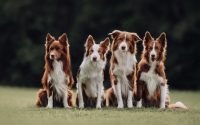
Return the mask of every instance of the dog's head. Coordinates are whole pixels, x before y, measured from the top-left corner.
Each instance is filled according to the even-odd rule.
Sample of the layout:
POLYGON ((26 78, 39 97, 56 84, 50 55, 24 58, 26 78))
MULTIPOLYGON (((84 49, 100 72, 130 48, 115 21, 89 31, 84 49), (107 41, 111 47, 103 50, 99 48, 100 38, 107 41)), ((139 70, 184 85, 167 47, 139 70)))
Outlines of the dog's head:
POLYGON ((111 33, 108 34, 111 35, 111 36, 113 40, 111 50, 114 51, 118 50, 122 52, 130 52, 132 54, 136 53, 136 43, 140 40, 141 40, 139 36, 138 37, 137 33, 132 32, 128 32, 124 31, 115 30, 111 33))
POLYGON ((95 41, 91 35, 89 35, 86 41, 85 45, 86 53, 85 51, 85 56, 90 58, 90 61, 95 62, 101 61, 101 60, 105 61, 107 52, 108 52, 110 44, 110 42, 109 38, 107 38, 103 41, 99 43, 101 44, 96 44, 95 41))
POLYGON ((145 34, 145 36, 143 40, 144 52, 143 51, 144 56, 149 62, 160 61, 164 60, 165 56, 166 46, 167 46, 166 42, 167 42, 166 38, 166 34, 165 33, 161 33, 159 37, 156 39, 154 39, 148 31, 145 34))
POLYGON ((46 37, 45 48, 46 46, 46 58, 50 60, 60 60, 66 57, 68 52, 69 47, 68 40, 66 33, 62 34, 58 39, 57 41, 53 36, 52 36, 48 33, 46 37))

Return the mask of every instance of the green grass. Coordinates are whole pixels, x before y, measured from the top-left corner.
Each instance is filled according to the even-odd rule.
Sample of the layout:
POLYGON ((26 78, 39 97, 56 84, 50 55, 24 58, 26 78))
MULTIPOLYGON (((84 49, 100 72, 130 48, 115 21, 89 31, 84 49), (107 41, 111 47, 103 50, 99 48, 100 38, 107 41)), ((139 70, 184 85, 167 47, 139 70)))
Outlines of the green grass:
POLYGON ((145 109, 144 108, 140 109, 132 108, 134 109, 125 109, 121 110, 114 108, 104 108, 99 110, 93 109, 86 109, 80 110, 75 108, 69 109, 54 109, 36 108, 34 105, 36 97, 37 89, 22 88, 18 88, 0 87, 0 124, 2 125, 21 124, 19 125, 36 124, 49 124, 47 125, 56 124, 83 124, 81 125, 88 124, 113 124, 117 125, 124 124, 124 125, 128 124, 143 125, 141 124, 152 125, 160 124, 165 125, 171 125, 175 124, 184 125, 200 125, 200 91, 195 92, 189 91, 173 91, 170 93, 172 102, 178 101, 180 100, 186 104, 189 108, 188 110, 182 110, 178 109, 174 110, 162 110, 153 108, 149 108, 145 109))

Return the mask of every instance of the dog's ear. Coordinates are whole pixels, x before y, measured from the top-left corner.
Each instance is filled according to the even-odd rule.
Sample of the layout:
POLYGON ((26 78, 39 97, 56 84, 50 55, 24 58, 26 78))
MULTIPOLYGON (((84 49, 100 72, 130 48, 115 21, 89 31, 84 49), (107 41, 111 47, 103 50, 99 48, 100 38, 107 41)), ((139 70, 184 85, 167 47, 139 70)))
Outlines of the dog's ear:
POLYGON ((163 33, 161 33, 159 37, 158 36, 157 40, 161 45, 163 47, 167 46, 166 45, 167 40, 166 39, 166 35, 163 31, 163 33))
POLYGON ((103 48, 107 51, 109 50, 110 46, 110 39, 107 37, 105 40, 100 43, 100 46, 103 48))
POLYGON ((45 46, 47 46, 51 44, 55 39, 53 36, 52 37, 50 33, 47 33, 46 37, 45 46))
POLYGON ((63 33, 58 39, 59 42, 64 46, 69 46, 67 35, 66 33, 63 33))
POLYGON ((131 34, 133 38, 133 40, 137 42, 142 40, 138 35, 138 34, 133 32, 132 34, 131 32, 131 34))
POLYGON ((114 30, 114 31, 108 34, 109 35, 110 35, 112 39, 114 39, 118 37, 121 32, 120 30, 114 30))
POLYGON ((146 46, 147 46, 149 42, 153 39, 150 33, 151 32, 146 31, 145 35, 143 41, 144 39, 144 43, 142 43, 146 46))
POLYGON ((94 43, 95 43, 93 38, 92 35, 89 35, 87 39, 85 44, 85 48, 88 49, 94 45, 94 43))

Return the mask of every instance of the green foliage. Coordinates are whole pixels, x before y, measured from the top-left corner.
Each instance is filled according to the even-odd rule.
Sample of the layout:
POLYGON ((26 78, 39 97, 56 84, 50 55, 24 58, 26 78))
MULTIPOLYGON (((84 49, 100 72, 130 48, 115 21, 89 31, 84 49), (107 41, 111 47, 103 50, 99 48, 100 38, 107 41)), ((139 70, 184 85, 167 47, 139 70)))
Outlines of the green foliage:
MULTIPOLYGON (((46 34, 49 32, 56 37, 65 32, 67 33, 69 38, 72 57, 73 74, 75 75, 83 57, 84 48, 83 46, 87 37, 89 34, 93 35, 96 41, 102 40, 106 37, 108 33, 115 29, 137 32, 142 39, 146 30, 150 31, 156 38, 161 32, 166 32, 168 41, 168 48, 166 66, 167 75, 169 80, 170 87, 182 89, 200 89, 198 82, 200 79, 199 75, 200 67, 199 62, 200 52, 198 38, 200 34, 200 23, 199 7, 195 0, 186 1, 174 0, 163 1, 157 0, 134 0, 136 1, 128 0, 121 1, 113 0, 102 0, 98 1, 90 0, 80 0, 76 1, 72 0, 42 0, 22 0, 18 1, 14 0, 0 0, 0 14, 1 18, 0 23, 0 49, 1 63, 0 67, 1 71, 0 79, 0 83, 9 83, 10 85, 31 86, 40 86, 40 80, 43 72, 44 60, 44 42, 46 34)), ((140 59, 140 55, 142 48, 142 44, 141 42, 137 45, 139 46, 138 55, 138 62, 140 59)), ((109 77, 106 76, 106 82, 109 82, 109 77)))

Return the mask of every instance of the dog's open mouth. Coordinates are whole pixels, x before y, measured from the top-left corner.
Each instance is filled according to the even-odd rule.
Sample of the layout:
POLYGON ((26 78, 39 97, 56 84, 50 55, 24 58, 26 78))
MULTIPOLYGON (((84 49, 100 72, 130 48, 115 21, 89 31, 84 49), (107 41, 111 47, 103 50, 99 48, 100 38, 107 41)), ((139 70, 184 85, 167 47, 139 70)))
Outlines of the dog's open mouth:
POLYGON ((151 60, 154 61, 157 59, 154 57, 152 57, 151 60))

